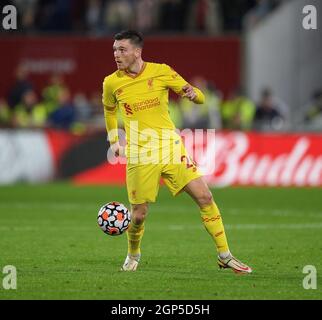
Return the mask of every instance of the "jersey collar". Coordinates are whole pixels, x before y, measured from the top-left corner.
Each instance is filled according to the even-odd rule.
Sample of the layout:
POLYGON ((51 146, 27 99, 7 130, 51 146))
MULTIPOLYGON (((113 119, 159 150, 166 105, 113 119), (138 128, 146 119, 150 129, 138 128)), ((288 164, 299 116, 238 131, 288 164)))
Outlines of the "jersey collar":
POLYGON ((124 71, 124 74, 134 79, 135 78, 139 77, 143 72, 145 69, 147 64, 148 63, 144 62, 142 67, 140 71, 140 72, 135 75, 133 75, 129 73, 126 71, 124 71))

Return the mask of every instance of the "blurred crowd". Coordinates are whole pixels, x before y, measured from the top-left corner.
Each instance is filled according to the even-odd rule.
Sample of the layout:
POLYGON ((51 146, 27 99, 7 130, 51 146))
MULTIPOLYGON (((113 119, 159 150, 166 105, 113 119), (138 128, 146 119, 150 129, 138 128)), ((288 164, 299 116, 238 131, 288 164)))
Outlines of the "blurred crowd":
MULTIPOLYGON (((54 73, 39 93, 35 91, 33 83, 29 80, 27 70, 21 65, 16 72, 16 78, 9 91, 7 97, 0 97, 0 128, 54 128, 70 130, 74 132, 100 128, 105 126, 101 97, 101 92, 95 92, 88 96, 83 93, 77 93, 72 95, 62 76, 54 73)), ((236 88, 226 97, 211 83, 199 76, 190 80, 191 84, 198 87, 204 92, 206 99, 205 105, 200 106, 186 99, 171 99, 169 107, 170 115, 177 128, 213 128, 227 130, 283 131, 288 130, 294 130, 294 117, 292 120, 290 108, 282 100, 275 96, 270 88, 263 88, 259 101, 253 101, 245 95, 242 89, 236 88)), ((305 128, 318 129, 322 127, 322 88, 313 92, 310 100, 302 109, 302 115, 297 120, 298 128, 305 128)), ((122 127, 121 118, 119 114, 119 123, 122 127)))
POLYGON ((13 128, 47 128, 47 127, 77 131, 87 129, 91 124, 98 117, 100 123, 104 123, 103 111, 101 101, 101 92, 92 93, 90 97, 86 97, 84 93, 77 93, 72 95, 62 76, 58 74, 54 74, 49 77, 48 82, 42 89, 41 92, 36 92, 33 84, 28 78, 28 71, 22 66, 17 68, 15 81, 8 93, 7 97, 0 97, 0 127, 13 128))
POLYGON ((86 33, 96 35, 112 34, 122 29, 136 29, 146 34, 153 33, 181 32, 213 34, 219 34, 225 32, 237 32, 242 30, 245 17, 247 26, 255 24, 263 18, 284 0, 164 0, 12 0, 6 2, 15 6, 18 10, 19 26, 17 32, 27 33, 60 32, 86 33))

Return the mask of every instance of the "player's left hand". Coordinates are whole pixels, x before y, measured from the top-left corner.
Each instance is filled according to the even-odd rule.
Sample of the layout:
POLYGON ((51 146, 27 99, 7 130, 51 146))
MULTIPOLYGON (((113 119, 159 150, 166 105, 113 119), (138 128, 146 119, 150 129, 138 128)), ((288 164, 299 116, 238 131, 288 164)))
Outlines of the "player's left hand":
POLYGON ((197 95, 194 89, 190 84, 186 84, 186 85, 182 87, 182 89, 184 93, 183 97, 185 97, 189 99, 191 101, 193 101, 197 96, 197 95))

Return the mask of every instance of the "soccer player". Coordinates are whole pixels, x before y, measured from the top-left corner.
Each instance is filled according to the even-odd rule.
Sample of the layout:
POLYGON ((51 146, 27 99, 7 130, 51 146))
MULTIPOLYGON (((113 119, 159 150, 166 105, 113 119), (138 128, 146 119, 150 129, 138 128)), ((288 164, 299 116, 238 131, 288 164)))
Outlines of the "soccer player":
POLYGON ((183 191, 187 192, 199 207, 202 221, 206 229, 214 241, 218 254, 218 264, 220 268, 230 268, 237 273, 251 273, 252 269, 235 258, 229 250, 221 215, 209 189, 198 169, 187 153, 180 137, 175 131, 175 127, 169 116, 168 107, 168 94, 169 88, 179 95, 199 104, 204 103, 204 94, 197 88, 192 86, 170 67, 164 64, 146 62, 142 60, 143 39, 141 34, 135 31, 128 30, 115 34, 113 48, 117 70, 105 78, 103 84, 103 95, 102 99, 107 131, 111 149, 116 156, 123 155, 127 156, 126 182, 129 201, 131 205, 131 222, 127 233, 128 241, 128 252, 121 270, 126 271, 136 271, 141 255, 140 246, 144 231, 144 223, 150 202, 155 202, 159 187, 160 176, 174 196, 183 191), (125 148, 120 145, 117 130, 117 108, 120 109, 124 123, 127 144, 125 148))

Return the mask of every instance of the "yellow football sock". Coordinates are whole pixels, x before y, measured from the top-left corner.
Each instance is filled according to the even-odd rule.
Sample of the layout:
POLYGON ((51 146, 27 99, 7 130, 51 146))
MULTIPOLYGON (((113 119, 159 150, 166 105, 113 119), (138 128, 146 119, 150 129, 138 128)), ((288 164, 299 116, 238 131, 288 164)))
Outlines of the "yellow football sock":
POLYGON ((136 224, 132 221, 127 232, 128 244, 128 254, 132 255, 136 255, 140 254, 140 248, 141 240, 143 236, 144 232, 144 222, 141 224, 136 224))
POLYGON ((229 248, 224 228, 220 213, 217 206, 214 201, 212 204, 207 206, 200 209, 201 216, 204 226, 215 242, 217 250, 219 254, 224 253, 229 253, 229 248))

